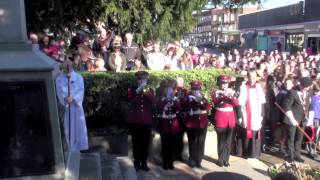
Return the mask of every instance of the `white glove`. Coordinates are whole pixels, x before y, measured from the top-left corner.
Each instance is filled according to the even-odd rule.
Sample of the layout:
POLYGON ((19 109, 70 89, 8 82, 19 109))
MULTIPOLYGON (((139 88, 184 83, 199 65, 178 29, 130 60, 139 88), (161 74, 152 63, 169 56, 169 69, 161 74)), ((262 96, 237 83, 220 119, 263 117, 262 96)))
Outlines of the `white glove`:
POLYGON ((307 122, 306 126, 311 127, 313 126, 313 120, 309 118, 305 119, 307 120, 307 122))
POLYGON ((295 118, 294 117, 292 111, 287 111, 286 114, 289 119, 291 124, 294 126, 298 126, 299 125, 295 118))
POLYGON ((298 122, 294 119, 290 119, 291 123, 295 126, 298 126, 299 125, 298 122))
MULTIPOLYGON (((242 120, 241 125, 243 128, 247 128, 247 124, 246 121, 242 120)), ((241 117, 241 119, 242 119, 242 118, 241 117)))
POLYGON ((138 88, 136 89, 136 93, 138 93, 142 91, 143 89, 147 84, 146 82, 142 82, 138 88))
POLYGON ((189 97, 189 101, 196 100, 196 97, 191 95, 189 97))

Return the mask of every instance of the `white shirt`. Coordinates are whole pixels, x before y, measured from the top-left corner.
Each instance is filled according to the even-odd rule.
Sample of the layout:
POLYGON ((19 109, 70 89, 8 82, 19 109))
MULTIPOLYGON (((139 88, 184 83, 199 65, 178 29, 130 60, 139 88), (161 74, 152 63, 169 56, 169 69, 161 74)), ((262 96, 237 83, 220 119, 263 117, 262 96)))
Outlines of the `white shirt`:
POLYGON ((152 52, 147 54, 147 63, 148 67, 152 70, 164 70, 165 65, 165 61, 164 56, 161 52, 152 52))

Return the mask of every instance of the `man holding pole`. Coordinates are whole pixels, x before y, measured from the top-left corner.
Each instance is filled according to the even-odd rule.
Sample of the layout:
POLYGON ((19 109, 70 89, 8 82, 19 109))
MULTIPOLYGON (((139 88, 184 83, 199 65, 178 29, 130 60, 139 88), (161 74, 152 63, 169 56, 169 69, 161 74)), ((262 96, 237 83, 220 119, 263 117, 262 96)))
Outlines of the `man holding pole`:
POLYGON ((84 93, 84 84, 82 76, 73 70, 72 61, 66 60, 61 66, 62 72, 56 79, 56 89, 59 103, 65 108, 64 115, 64 121, 65 135, 67 140, 69 151, 73 151, 88 150, 88 141, 87 130, 84 112, 82 105, 84 93))
POLYGON ((310 111, 310 96, 308 92, 312 84, 312 79, 308 77, 302 77, 299 81, 299 85, 295 88, 291 89, 286 96, 283 103, 283 109, 286 115, 284 122, 286 124, 287 134, 288 135, 289 161, 293 161, 295 160, 301 162, 305 162, 302 158, 300 153, 303 137, 303 130, 300 128, 303 128, 306 122, 307 118, 313 118, 313 111, 310 111))

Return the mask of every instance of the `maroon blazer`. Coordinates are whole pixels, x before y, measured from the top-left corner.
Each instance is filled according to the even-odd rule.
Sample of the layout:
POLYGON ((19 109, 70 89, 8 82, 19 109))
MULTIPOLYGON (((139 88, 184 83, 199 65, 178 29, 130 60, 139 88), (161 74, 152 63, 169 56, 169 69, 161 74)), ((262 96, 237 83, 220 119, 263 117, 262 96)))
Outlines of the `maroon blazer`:
POLYGON ((165 98, 162 98, 158 100, 157 104, 157 108, 159 119, 159 131, 160 133, 169 134, 178 134, 176 133, 180 132, 180 127, 178 119, 178 114, 180 110, 180 104, 178 100, 172 100, 171 103, 173 104, 172 107, 165 109, 166 104, 170 102, 169 100, 165 98))
POLYGON ((215 125, 216 128, 234 128, 235 126, 236 115, 233 107, 239 105, 237 99, 232 97, 229 97, 222 95, 216 91, 213 91, 212 94, 212 99, 214 107, 213 121, 215 125))
POLYGON ((203 98, 202 100, 198 102, 195 100, 191 98, 190 97, 192 96, 189 96, 188 100, 185 105, 186 109, 185 110, 187 114, 186 119, 186 127, 189 128, 207 128, 208 124, 208 111, 209 111, 211 107, 207 100, 208 99, 203 98))
POLYGON ((155 104, 155 97, 154 92, 151 88, 145 92, 137 94, 136 89, 132 88, 128 88, 128 101, 130 102, 130 106, 127 119, 127 123, 133 124, 152 125, 153 121, 153 112, 155 104))

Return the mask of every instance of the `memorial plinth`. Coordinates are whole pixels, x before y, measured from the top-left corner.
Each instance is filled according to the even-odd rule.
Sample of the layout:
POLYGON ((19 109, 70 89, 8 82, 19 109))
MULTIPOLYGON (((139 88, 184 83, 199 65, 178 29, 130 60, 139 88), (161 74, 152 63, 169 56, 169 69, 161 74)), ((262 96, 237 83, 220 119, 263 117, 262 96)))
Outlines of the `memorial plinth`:
POLYGON ((2 0, 0 3, 0 143, 0 178, 21 179, 64 179, 66 166, 64 160, 56 98, 54 80, 54 74, 57 68, 57 64, 27 41, 25 19, 24 4, 24 0, 14 0, 6 1, 2 0))

